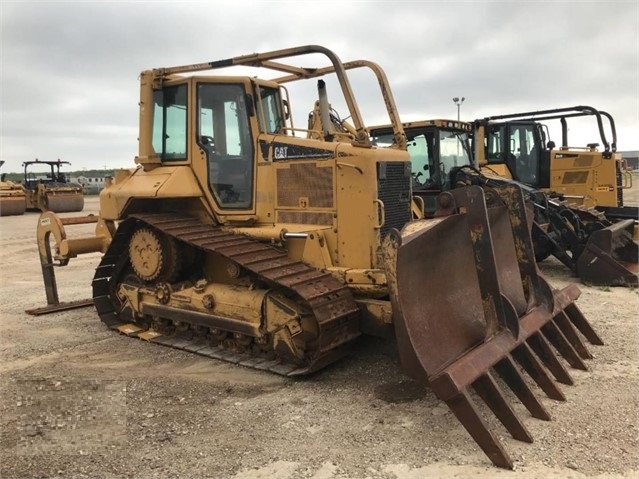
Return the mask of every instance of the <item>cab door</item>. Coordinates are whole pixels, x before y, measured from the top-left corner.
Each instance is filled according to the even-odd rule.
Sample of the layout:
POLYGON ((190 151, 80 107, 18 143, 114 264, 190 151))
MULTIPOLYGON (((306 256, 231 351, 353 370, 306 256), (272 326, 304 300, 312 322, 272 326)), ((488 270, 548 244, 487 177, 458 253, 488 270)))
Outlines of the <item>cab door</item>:
POLYGON ((206 152, 208 181, 208 187, 218 208, 222 210, 254 210, 255 182, 254 150, 249 119, 252 107, 248 106, 248 99, 243 84, 219 83, 209 83, 199 82, 197 86, 197 143, 206 152))

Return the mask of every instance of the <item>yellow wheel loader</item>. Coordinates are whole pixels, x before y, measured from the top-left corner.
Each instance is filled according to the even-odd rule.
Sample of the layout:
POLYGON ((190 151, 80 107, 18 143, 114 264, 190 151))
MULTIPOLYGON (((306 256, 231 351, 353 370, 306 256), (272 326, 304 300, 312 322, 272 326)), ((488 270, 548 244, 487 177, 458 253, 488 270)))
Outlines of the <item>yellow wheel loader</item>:
POLYGON ((23 186, 26 196, 26 209, 32 211, 51 211, 56 213, 67 212, 81 212, 84 207, 84 197, 82 185, 71 183, 65 174, 60 171, 62 164, 71 164, 66 161, 44 161, 36 159, 32 161, 23 162, 24 174, 23 186), (43 165, 47 169, 44 171, 40 170, 43 165))
POLYGON ((474 389, 513 437, 529 442, 533 439, 504 396, 499 375, 535 418, 550 419, 547 411, 534 394, 527 375, 552 399, 565 399, 557 384, 573 382, 564 363, 586 370, 587 343, 603 343, 575 304, 580 292, 574 284, 558 291, 548 285, 536 268, 519 188, 506 186, 488 201, 477 185, 441 194, 438 218, 412 221, 411 166, 403 129, 383 70, 369 61, 344 64, 330 49, 311 45, 202 63, 143 71, 140 77, 140 120, 138 166, 134 171, 119 171, 100 194, 100 217, 63 218, 49 212, 40 215, 37 238, 49 306, 29 312, 37 314, 70 306, 58 300, 54 268, 85 252, 104 253, 93 278, 93 303, 102 322, 126 336, 290 377, 312 373, 348 354, 362 333, 396 338, 405 372, 428 385, 449 407, 495 465, 512 469, 513 462, 475 404, 474 389), (377 147, 371 141, 345 70, 361 66, 371 68, 377 76, 396 146, 377 147), (314 91, 317 82, 319 129, 295 127, 289 92, 310 84, 314 91), (336 122, 328 102, 328 81, 338 89, 350 123, 336 122), (95 236, 67 237, 64 229, 73 223, 96 222, 95 236), (230 76, 229 69, 238 66, 259 68, 260 75, 230 76), (314 59, 310 67, 292 64, 300 58, 314 59))
MULTIPOLYGON (((26 210, 26 196, 22 187, 19 183, 6 180, 5 173, 3 173, 0 179, 0 216, 22 215, 26 210)), ((4 161, 0 161, 0 168, 4 163, 4 161)))

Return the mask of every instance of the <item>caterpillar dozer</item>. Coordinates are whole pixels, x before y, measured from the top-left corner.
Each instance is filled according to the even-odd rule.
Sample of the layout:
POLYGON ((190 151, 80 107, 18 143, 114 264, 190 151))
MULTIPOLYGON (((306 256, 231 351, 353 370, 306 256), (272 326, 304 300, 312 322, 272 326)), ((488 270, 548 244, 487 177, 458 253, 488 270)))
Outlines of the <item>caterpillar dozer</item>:
MULTIPOLYGON (((6 180, 5 173, 2 173, 0 180, 0 216, 22 215, 26 210, 26 196, 21 185, 12 181, 6 180)), ((3 159, 0 163, 0 168, 5 163, 3 159)))
POLYGON ((577 106, 565 108, 492 116, 474 122, 474 153, 476 164, 491 181, 514 180, 534 188, 538 206, 536 224, 542 226, 533 232, 537 239, 536 255, 540 260, 552 254, 574 271, 583 280, 591 284, 636 287, 638 283, 639 245, 637 241, 639 217, 639 207, 624 205, 623 192, 632 186, 632 178, 622 157, 616 150, 616 130, 614 120, 609 113, 587 106, 577 106), (599 143, 591 143, 584 147, 568 146, 568 118, 588 117, 595 120, 603 149, 599 150, 599 143), (540 122, 557 121, 561 124, 562 139, 560 148, 550 138, 547 124, 540 122), (612 141, 607 140, 604 118, 608 123, 612 141))
POLYGON ((26 197, 26 209, 30 211, 51 211, 55 213, 70 212, 81 212, 84 207, 84 195, 81 185, 70 182, 64 173, 60 171, 62 164, 71 164, 65 160, 47 161, 35 159, 36 160, 23 162, 24 174, 23 186, 26 197), (45 172, 37 171, 43 165, 47 168, 45 172))
POLYGON ((119 170, 101 193, 98 217, 60 218, 50 211, 40 215, 37 236, 48 306, 28 311, 35 315, 69 306, 58 300, 55 268, 82 253, 103 252, 92 282, 94 305, 101 320, 111 329, 131 337, 286 376, 308 375, 347 355, 362 333, 396 338, 403 369, 416 380, 426 382, 447 405, 495 465, 512 469, 513 462, 475 403, 474 390, 515 438, 531 443, 532 437, 509 403, 495 376, 499 375, 535 418, 551 418, 535 394, 526 374, 552 399, 566 399, 556 383, 572 383, 566 364, 586 370, 587 343, 603 343, 575 303, 580 293, 575 284, 555 291, 536 270, 520 189, 510 186, 495 190, 499 196, 487 203, 483 190, 475 186, 442 193, 438 218, 412 221, 411 161, 406 149, 404 132, 386 77, 378 65, 363 60, 344 64, 332 51, 320 46, 310 45, 196 64, 142 71, 140 78, 140 132, 136 170, 119 170), (345 70, 367 66, 376 74, 397 147, 381 148, 372 144, 345 70), (317 78, 319 129, 294 127, 289 83, 301 87, 317 78), (351 126, 333 121, 328 96, 329 79, 340 89, 351 126), (95 236, 66 237, 66 227, 95 221, 95 236), (271 76, 229 76, 227 67, 255 67, 271 76), (290 60, 308 55, 328 62, 328 66, 297 67, 290 60))
POLYGON ((624 190, 632 188, 632 176, 624 159, 616 150, 617 137, 614 119, 609 113, 587 106, 569 107, 492 116, 476 120, 474 128, 478 141, 474 144, 480 148, 475 152, 479 163, 519 181, 572 204, 596 209, 605 213, 608 219, 639 219, 639 207, 624 205, 624 190), (600 141, 591 143, 584 147, 569 146, 568 133, 568 119, 586 118, 595 121, 600 141), (552 140, 548 126, 550 122, 559 123, 561 128, 561 145, 557 147, 556 142, 552 140), (606 122, 611 139, 609 142, 606 128, 606 122))

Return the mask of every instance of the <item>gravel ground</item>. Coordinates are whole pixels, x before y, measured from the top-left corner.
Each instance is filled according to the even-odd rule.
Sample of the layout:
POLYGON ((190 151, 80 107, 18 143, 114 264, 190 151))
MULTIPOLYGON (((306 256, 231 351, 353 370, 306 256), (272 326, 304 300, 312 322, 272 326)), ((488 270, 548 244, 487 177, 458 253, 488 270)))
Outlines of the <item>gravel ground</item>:
MULTIPOLYGON (((536 441, 530 445, 511 439, 499 425, 492 423, 516 464, 515 472, 494 468, 443 403, 425 387, 407 378, 400 370, 394 342, 364 337, 351 356, 309 378, 294 380, 233 365, 117 335, 102 325, 92 307, 36 317, 25 314, 23 310, 44 305, 45 299, 35 240, 37 214, 29 213, 21 217, 0 217, 1 264, 0 397, 0 476, 6 478, 73 477, 125 478, 302 478, 325 479, 383 478, 394 479, 469 477, 531 478, 639 478, 639 295, 636 289, 581 286, 582 294, 577 304, 607 344, 590 348, 595 357, 588 361, 590 372, 571 370, 576 385, 562 387, 568 401, 556 402, 538 393, 554 419, 548 423, 531 418, 518 402, 512 402, 536 441)), ((100 255, 92 254, 73 259, 68 266, 57 270, 61 301, 80 300, 90 296, 90 282, 100 255)), ((547 261, 541 266, 551 283, 558 288, 573 281, 559 262, 547 261)), ((85 212, 97 211, 97 199, 88 197, 85 212)), ((79 226, 69 234, 89 234, 91 226, 79 226)))

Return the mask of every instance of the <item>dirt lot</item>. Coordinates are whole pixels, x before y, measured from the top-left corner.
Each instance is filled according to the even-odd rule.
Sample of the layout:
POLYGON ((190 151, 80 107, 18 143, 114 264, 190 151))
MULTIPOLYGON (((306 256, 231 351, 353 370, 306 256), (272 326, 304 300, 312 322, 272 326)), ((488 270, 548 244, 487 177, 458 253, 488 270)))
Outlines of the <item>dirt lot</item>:
MULTIPOLYGON (((104 328, 92 307, 33 318, 23 310, 46 304, 35 241, 36 213, 0 218, 1 250, 0 422, 0 477, 194 478, 377 478, 402 479, 466 477, 537 478, 639 478, 639 295, 636 289, 581 286, 582 294, 577 303, 607 344, 590 348, 595 356, 588 372, 571 370, 576 385, 562 387, 568 401, 556 402, 538 393, 554 418, 550 423, 537 420, 517 408, 536 441, 531 445, 515 441, 501 428, 494 426, 516 463, 515 472, 495 469, 445 406, 429 390, 402 375, 393 343, 371 338, 363 339, 352 356, 307 379, 295 380, 224 363, 121 336, 104 328)), ((92 254, 72 260, 68 267, 57 269, 61 300, 79 300, 90 296, 90 282, 100 255, 92 254)), ((552 284, 559 287, 573 280, 559 263, 549 262, 542 267, 552 284)), ((97 198, 88 198, 86 212, 97 212, 97 198)), ((83 225, 74 230, 76 234, 92 231, 83 225)))

